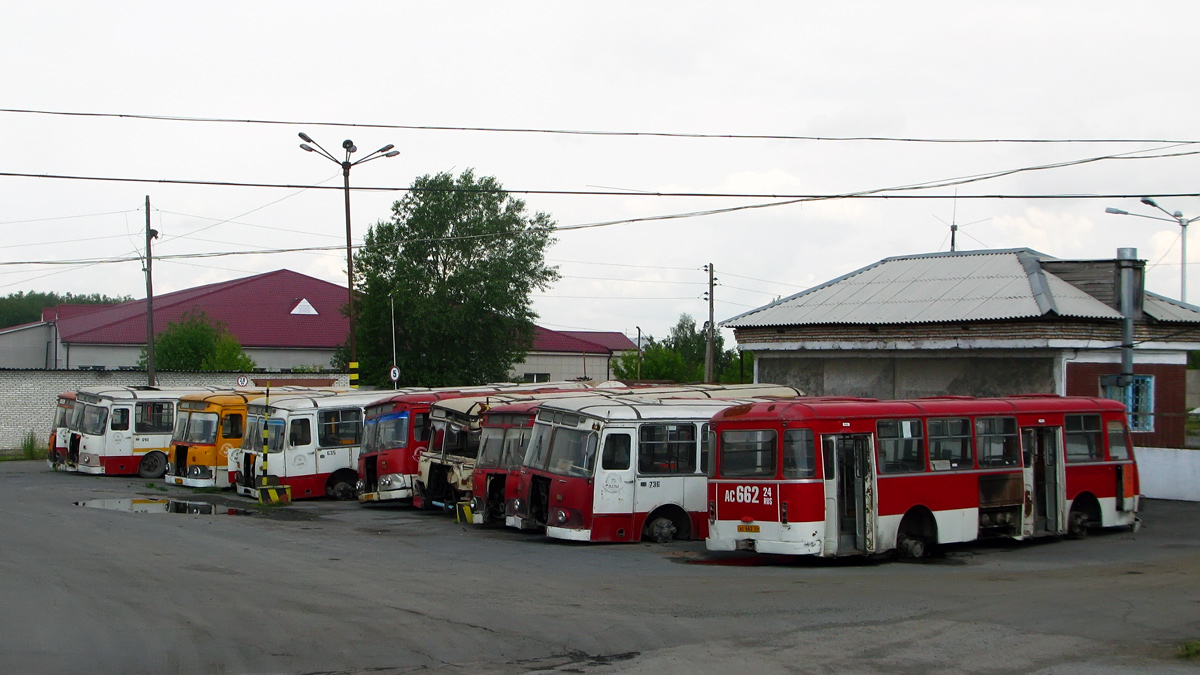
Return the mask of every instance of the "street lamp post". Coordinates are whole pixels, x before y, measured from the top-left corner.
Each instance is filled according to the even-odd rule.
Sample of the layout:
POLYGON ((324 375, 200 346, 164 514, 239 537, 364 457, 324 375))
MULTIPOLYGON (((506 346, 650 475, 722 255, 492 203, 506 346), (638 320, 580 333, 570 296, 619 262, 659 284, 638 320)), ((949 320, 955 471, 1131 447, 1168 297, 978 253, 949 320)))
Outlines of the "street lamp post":
POLYGON ((348 292, 349 343, 350 356, 349 369, 352 388, 358 388, 358 366, 356 350, 355 325, 355 315, 350 198, 350 171, 352 167, 382 157, 392 158, 400 154, 391 143, 355 161, 350 161, 350 156, 358 150, 349 138, 343 142, 342 146, 345 151, 345 157, 341 162, 305 133, 300 132, 299 136, 304 142, 299 147, 308 152, 315 152, 342 167, 344 180, 346 243, 348 292))
POLYGON ((1200 216, 1189 219, 1185 218, 1181 211, 1170 212, 1159 205, 1151 198, 1145 197, 1141 199, 1142 203, 1157 209, 1170 216, 1169 218, 1133 213, 1120 209, 1109 207, 1104 212, 1111 214, 1134 216, 1169 222, 1176 222, 1181 228, 1181 284, 1180 301, 1186 303, 1187 241, 1187 226, 1195 221, 1200 220, 1200 216))

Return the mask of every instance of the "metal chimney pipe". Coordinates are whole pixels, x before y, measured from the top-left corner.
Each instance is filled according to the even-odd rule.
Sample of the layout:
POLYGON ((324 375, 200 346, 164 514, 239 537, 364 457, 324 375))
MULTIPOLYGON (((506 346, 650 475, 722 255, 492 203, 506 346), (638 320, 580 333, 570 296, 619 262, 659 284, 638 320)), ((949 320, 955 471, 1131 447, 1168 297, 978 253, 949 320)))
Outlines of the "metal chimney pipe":
POLYGON ((1136 310, 1135 279, 1134 271, 1137 265, 1137 248, 1119 248, 1117 254, 1120 279, 1120 309, 1123 316, 1122 331, 1121 360, 1121 375, 1119 385, 1126 388, 1132 384, 1133 368, 1134 326, 1134 318, 1136 310))

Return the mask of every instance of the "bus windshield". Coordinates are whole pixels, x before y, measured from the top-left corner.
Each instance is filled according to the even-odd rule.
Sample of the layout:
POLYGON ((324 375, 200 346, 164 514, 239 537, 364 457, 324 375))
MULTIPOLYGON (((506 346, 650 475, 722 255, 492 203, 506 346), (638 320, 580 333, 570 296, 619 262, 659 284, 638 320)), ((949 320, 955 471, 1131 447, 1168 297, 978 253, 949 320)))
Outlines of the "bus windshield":
POLYGON ((487 427, 481 431, 479 453, 476 466, 482 468, 489 468, 499 466, 502 454, 505 429, 492 427, 487 427))
POLYGON ((365 434, 364 452, 377 452, 383 450, 395 448, 403 448, 407 446, 409 417, 407 412, 397 414, 387 415, 367 422, 365 434))
POLYGON ((175 438, 185 443, 215 444, 219 419, 217 413, 203 412, 182 412, 176 417, 175 438))
POLYGON ((530 427, 514 427, 506 430, 504 438, 504 446, 501 464, 503 468, 514 470, 520 467, 525 449, 529 441, 532 430, 530 427))
POLYGON ((251 414, 247 416, 246 431, 241 447, 244 450, 261 450, 262 446, 262 428, 264 419, 262 415, 251 414))
POLYGON ((103 435, 105 431, 105 425, 107 421, 108 409, 103 407, 85 403, 79 423, 79 429, 82 433, 90 435, 103 435))
POLYGON ((267 420, 268 434, 268 453, 276 453, 280 452, 284 449, 285 429, 285 421, 277 418, 272 418, 267 420))
POLYGON ((61 400, 57 407, 53 426, 58 427, 66 427, 70 421, 74 406, 73 402, 61 400))
POLYGON ((81 402, 76 402, 69 417, 68 428, 72 431, 79 431, 85 406, 81 402))
POLYGON ((597 442, 596 434, 580 429, 570 429, 557 427, 551 441, 547 470, 552 473, 565 476, 588 477, 592 475, 592 471, 597 442))

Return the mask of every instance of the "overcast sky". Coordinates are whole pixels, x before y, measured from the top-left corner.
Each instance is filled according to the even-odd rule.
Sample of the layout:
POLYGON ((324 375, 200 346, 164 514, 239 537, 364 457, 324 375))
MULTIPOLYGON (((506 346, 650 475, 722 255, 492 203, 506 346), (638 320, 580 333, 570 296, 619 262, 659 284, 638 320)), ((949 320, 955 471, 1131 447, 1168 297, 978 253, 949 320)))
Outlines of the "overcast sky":
MULTIPOLYGON (((295 2, 46 2, 5 2, 0 30, 0 108, 357 124, 746 135, 1002 139, 1200 139, 1196 2, 562 3, 295 2)), ((403 188, 419 175, 472 168, 514 190, 717 193, 762 195, 843 194, 1119 154, 1152 155, 1199 152, 1200 143, 930 143, 607 136, 189 122, 0 113, 0 172, 340 187, 340 167, 298 148, 300 130, 333 151, 348 137, 364 152, 391 143, 402 153, 354 168, 355 186, 403 188)), ((1104 160, 960 185, 958 199, 833 200, 560 232, 547 256, 564 278, 534 301, 541 325, 556 329, 643 331, 662 338, 683 312, 705 320, 706 262, 717 268, 716 319, 720 321, 890 256, 947 251, 952 217, 960 224, 958 249, 1029 247, 1059 258, 1112 258, 1118 247, 1135 247, 1150 266, 1148 289, 1179 298, 1181 230, 1175 223, 1104 214, 1105 206, 1162 216, 1135 199, 969 199, 980 194, 1197 194, 1200 157, 1104 160)), ((344 208, 340 191, 87 181, 0 176, 0 262, 123 257, 143 249, 144 196, 151 198, 157 255, 344 245, 344 208)), ((765 198, 531 194, 522 198, 564 227, 770 202, 765 198)), ((285 267, 344 285, 344 251, 234 256, 154 263, 156 294, 285 267)), ((145 297, 145 283, 139 262, 100 266, 0 266, 0 294, 34 290, 145 297)), ((352 195, 354 239, 388 213, 399 193, 360 191, 352 195)), ((1200 198, 1159 198, 1166 209, 1200 216, 1200 198)), ((1200 274, 1192 270, 1189 299, 1200 302, 1200 274)), ((942 186, 919 194, 947 197, 956 189, 942 186)))

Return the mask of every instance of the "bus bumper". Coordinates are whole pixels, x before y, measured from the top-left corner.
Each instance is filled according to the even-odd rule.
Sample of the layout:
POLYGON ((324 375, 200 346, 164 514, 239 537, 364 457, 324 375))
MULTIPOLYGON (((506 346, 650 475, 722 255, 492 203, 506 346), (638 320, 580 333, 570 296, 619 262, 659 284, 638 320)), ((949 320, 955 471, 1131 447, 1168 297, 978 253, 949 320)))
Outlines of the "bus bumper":
POLYGON ((361 492, 358 497, 359 503, 368 503, 411 499, 413 495, 413 476, 405 474, 389 474, 380 477, 378 484, 379 488, 373 492, 361 492))
POLYGON ((735 521, 718 521, 710 525, 710 535, 705 541, 706 549, 712 551, 731 551, 742 550, 763 553, 791 555, 822 555, 824 526, 824 522, 798 523, 784 524, 777 522, 760 522, 750 526, 758 528, 758 532, 748 533, 738 527, 746 527, 743 523, 735 521))
POLYGON ((589 529, 578 529, 546 526, 546 535, 553 538, 576 541, 591 541, 592 531, 589 529))

